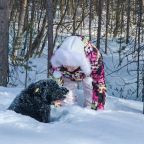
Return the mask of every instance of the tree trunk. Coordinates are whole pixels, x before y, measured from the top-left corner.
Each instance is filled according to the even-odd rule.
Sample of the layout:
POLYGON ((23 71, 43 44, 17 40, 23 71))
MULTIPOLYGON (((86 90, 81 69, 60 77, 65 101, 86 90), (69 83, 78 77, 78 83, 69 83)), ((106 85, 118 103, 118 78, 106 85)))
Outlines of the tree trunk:
POLYGON ((107 42, 108 36, 108 32, 109 18, 109 4, 110 4, 109 0, 107 0, 106 6, 107 4, 106 11, 106 32, 105 45, 105 52, 107 55, 107 52, 108 50, 107 51, 108 47, 107 49, 108 45, 107 42))
POLYGON ((18 30, 17 35, 15 39, 14 47, 14 51, 13 52, 14 58, 22 56, 21 55, 21 51, 23 44, 23 33, 24 23, 26 11, 27 3, 29 1, 25 0, 21 0, 20 3, 20 11, 19 15, 18 30))
POLYGON ((89 0, 89 40, 91 40, 91 29, 92 17, 92 0, 89 0))
POLYGON ((141 29, 142 15, 142 0, 139 0, 137 4, 138 6, 139 11, 138 16, 137 28, 138 30, 138 43, 137 56, 138 54, 137 61, 137 99, 139 96, 139 77, 140 63, 140 43, 141 29))
POLYGON ((47 0, 47 7, 48 21, 48 68, 47 66, 48 70, 47 75, 48 73, 47 77, 49 77, 49 69, 51 65, 50 62, 51 57, 53 53, 53 0, 47 0))
POLYGON ((8 69, 9 71, 8 66, 8 43, 9 39, 8 41, 9 35, 9 15, 10 11, 9 8, 9 0, 0 0, 0 86, 7 86, 8 80, 8 69))
POLYGON ((78 0, 75 0, 73 4, 73 13, 74 11, 73 15, 73 19, 72 17, 73 21, 73 30, 72 35, 75 35, 76 33, 76 27, 77 23, 76 22, 77 17, 76 17, 78 6, 78 0))
POLYGON ((43 23, 42 24, 41 29, 35 38, 30 46, 29 45, 29 50, 28 50, 25 58, 29 59, 28 58, 28 57, 31 58, 36 50, 38 50, 40 46, 42 39, 43 38, 46 26, 46 15, 43 19, 43 23))
POLYGON ((126 37, 126 44, 130 43, 129 42, 129 34, 130 20, 130 10, 131 6, 130 8, 131 0, 128 0, 127 7, 127 28, 126 32, 127 30, 126 37))
POLYGON ((115 21, 115 27, 113 32, 113 36, 116 37, 117 36, 120 24, 120 9, 121 1, 119 0, 117 0, 116 13, 116 14, 115 18, 116 16, 115 21))
POLYGON ((97 37, 97 48, 100 49, 100 44, 101 32, 101 28, 102 14, 103 0, 99 0, 99 4, 98 17, 98 24, 97 37))
POLYGON ((142 96, 143 108, 143 115, 144 113, 144 64, 143 62, 143 67, 142 80, 143 85, 142 92, 142 96))

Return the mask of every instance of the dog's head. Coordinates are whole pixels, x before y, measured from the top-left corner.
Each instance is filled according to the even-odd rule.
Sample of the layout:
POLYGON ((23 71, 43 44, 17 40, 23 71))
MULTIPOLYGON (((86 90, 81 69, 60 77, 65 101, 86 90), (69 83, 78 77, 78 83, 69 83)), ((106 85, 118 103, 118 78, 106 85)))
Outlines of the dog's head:
POLYGON ((45 103, 50 104, 54 101, 57 100, 62 100, 66 97, 65 96, 68 92, 68 91, 65 87, 61 87, 56 83, 57 82, 51 79, 46 79, 48 80, 41 80, 37 82, 30 85, 29 86, 27 89, 27 90, 31 97, 32 95, 34 99, 37 100, 41 101, 45 103))

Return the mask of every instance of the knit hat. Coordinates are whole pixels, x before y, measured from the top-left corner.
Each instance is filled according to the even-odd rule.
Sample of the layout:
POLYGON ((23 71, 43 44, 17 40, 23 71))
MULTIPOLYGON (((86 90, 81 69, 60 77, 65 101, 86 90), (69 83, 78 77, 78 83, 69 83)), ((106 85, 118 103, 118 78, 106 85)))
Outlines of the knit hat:
POLYGON ((83 72, 87 75, 89 75, 91 72, 91 66, 89 61, 85 54, 84 49, 84 44, 81 39, 80 37, 76 36, 71 36, 67 38, 63 41, 63 42, 61 46, 57 49, 51 59, 51 63, 53 67, 59 67, 63 65, 70 66, 75 66, 80 67, 83 72))

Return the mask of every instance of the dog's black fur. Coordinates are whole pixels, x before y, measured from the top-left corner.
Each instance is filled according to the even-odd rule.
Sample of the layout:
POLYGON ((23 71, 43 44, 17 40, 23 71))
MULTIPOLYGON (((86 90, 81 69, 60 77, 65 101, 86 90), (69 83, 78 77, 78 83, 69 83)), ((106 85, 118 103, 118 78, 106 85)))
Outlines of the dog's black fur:
POLYGON ((46 79, 48 80, 41 80, 35 83, 30 84, 28 87, 28 88, 25 89, 17 96, 9 107, 8 109, 11 110, 15 111, 15 112, 30 116, 35 119, 41 122, 47 123, 50 122, 50 109, 51 111, 50 105, 56 100, 63 100, 68 92, 68 91, 66 88, 62 87, 59 86, 55 81, 51 79, 46 79))

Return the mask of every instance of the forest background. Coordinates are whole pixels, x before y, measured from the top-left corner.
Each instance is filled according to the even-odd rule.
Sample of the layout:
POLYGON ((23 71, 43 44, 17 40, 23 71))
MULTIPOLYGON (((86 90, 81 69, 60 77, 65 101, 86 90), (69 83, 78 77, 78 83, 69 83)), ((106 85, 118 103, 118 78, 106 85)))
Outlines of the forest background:
POLYGON ((138 100, 144 100, 144 21, 144 0, 0 0, 0 86, 4 86, 13 87, 22 85, 26 87, 29 84, 35 80, 30 77, 31 72, 35 71, 35 78, 40 73, 45 73, 47 78, 49 75, 48 71, 50 64, 49 60, 51 57, 54 49, 58 44, 62 42, 65 37, 70 35, 77 34, 86 36, 90 40, 92 41, 103 54, 104 58, 108 91, 112 95, 124 98, 130 98, 138 100), (37 66, 36 64, 33 64, 32 59, 41 57, 44 56, 48 59, 44 70, 39 72, 35 70, 37 66), (23 80, 19 75, 21 73, 23 80))

